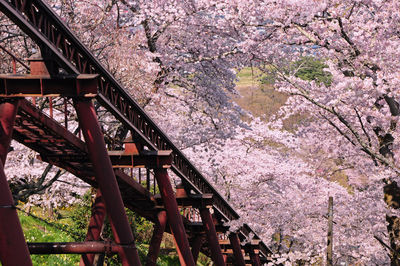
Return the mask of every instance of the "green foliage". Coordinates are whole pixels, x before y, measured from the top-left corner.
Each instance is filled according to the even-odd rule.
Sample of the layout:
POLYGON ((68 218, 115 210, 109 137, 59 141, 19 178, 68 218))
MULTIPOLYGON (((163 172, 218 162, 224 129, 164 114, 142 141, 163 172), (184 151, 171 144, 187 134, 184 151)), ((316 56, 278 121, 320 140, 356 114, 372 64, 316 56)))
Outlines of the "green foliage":
POLYGON ((136 241, 145 244, 149 244, 152 236, 153 230, 153 225, 151 222, 140 216, 128 209, 126 209, 127 214, 129 222, 132 228, 136 241))
POLYGON ((92 196, 92 192, 90 189, 81 199, 78 203, 71 207, 69 213, 69 218, 71 221, 69 224, 69 230, 74 233, 75 237, 75 241, 82 241, 85 239, 87 231, 87 226, 89 222, 91 215, 92 196))
MULTIPOLYGON (((126 213, 127 213, 128 221, 130 225, 135 238, 136 247, 137 247, 140 259, 143 263, 146 259, 149 245, 152 235, 153 228, 153 224, 149 221, 140 216, 128 209, 125 209, 126 213)), ((112 230, 110 224, 107 219, 103 231, 103 237, 109 239, 113 239, 112 230)), ((113 255, 115 256, 105 258, 106 265, 121 265, 121 260, 120 262, 118 255, 113 255)))
POLYGON ((332 74, 324 70, 327 66, 322 60, 309 56, 307 56, 300 59, 293 64, 292 68, 296 71, 295 76, 304 80, 317 82, 319 84, 323 83, 326 86, 330 86, 332 79, 332 74))
MULTIPOLYGON (((312 56, 305 56, 294 62, 288 63, 287 68, 283 70, 287 74, 291 73, 295 73, 294 75, 299 78, 308 81, 314 81, 319 84, 323 83, 326 86, 330 86, 332 79, 332 74, 323 70, 328 67, 323 60, 316 58, 312 56)), ((275 83, 277 73, 275 69, 271 68, 266 68, 264 73, 259 79, 261 84, 272 85, 275 83)))
POLYGON ((237 74, 238 81, 236 85, 241 86, 248 86, 257 87, 259 84, 261 79, 262 81, 266 76, 266 74, 262 72, 259 68, 255 67, 247 67, 240 69, 240 70, 237 74))
POLYGON ((157 261, 157 265, 160 266, 180 265, 179 258, 178 256, 169 256, 161 255, 157 261))
POLYGON ((202 253, 199 253, 199 256, 197 261, 197 265, 213 265, 211 258, 208 257, 202 253))

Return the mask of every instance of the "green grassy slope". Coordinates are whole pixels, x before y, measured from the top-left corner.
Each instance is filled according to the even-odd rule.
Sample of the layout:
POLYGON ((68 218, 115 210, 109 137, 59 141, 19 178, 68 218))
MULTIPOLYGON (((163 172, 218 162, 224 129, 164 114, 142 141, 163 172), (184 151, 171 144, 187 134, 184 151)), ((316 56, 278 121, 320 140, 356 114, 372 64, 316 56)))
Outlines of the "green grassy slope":
MULTIPOLYGON (((70 242, 79 241, 80 237, 80 232, 76 230, 76 226, 71 218, 72 213, 80 209, 81 207, 73 206, 67 209, 57 210, 58 216, 50 220, 45 213, 38 207, 33 207, 29 215, 22 211, 18 211, 21 224, 27 242, 70 242)), ((31 255, 33 265, 59 265, 66 266, 79 265, 80 255, 68 254, 62 254, 58 255, 31 255)), ((160 266, 179 265, 179 261, 177 253, 174 247, 174 243, 171 235, 165 234, 161 245, 161 249, 157 264, 160 266)), ((136 243, 143 264, 144 263, 149 245, 146 243, 139 243, 140 236, 136 235, 137 242, 136 243)), ((212 260, 200 253, 197 265, 210 265, 212 260)), ((105 265, 119 265, 116 259, 109 259, 105 265)), ((136 225, 136 233, 141 230, 140 225, 136 225)), ((150 238, 152 233, 147 232, 150 238)))
MULTIPOLYGON (((67 242, 74 241, 74 238, 67 232, 56 226, 50 224, 45 221, 26 214, 22 212, 19 212, 19 216, 26 240, 26 241, 31 242, 67 242)), ((70 255, 62 254, 60 255, 32 255, 31 257, 34 265, 75 265, 79 264, 80 256, 78 255, 70 255)))
POLYGON ((287 95, 276 91, 275 92, 271 84, 262 84, 260 80, 264 77, 261 75, 260 71, 255 68, 248 67, 241 70, 238 74, 238 81, 236 87, 240 95, 234 99, 236 103, 244 109, 251 112, 255 116, 261 116, 265 117, 265 120, 269 120, 270 116, 277 112, 281 106, 285 103, 287 99, 287 95))

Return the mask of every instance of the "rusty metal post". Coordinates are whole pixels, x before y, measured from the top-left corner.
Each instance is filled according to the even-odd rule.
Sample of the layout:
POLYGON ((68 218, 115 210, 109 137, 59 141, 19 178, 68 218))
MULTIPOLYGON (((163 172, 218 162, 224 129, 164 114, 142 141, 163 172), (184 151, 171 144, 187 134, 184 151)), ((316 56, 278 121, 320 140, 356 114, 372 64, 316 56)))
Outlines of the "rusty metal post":
MULTIPOLYGON (((101 241, 88 241, 84 242, 62 242, 28 243, 29 250, 33 254, 86 254, 84 253, 95 254, 101 253, 114 254, 120 252, 121 249, 125 248, 129 248, 136 249, 136 247, 127 245, 119 245, 109 241, 105 242, 101 241)), ((92 263, 88 265, 93 265, 92 263)))
POLYGON ((49 103, 49 115, 52 119, 53 117, 53 99, 52 97, 48 97, 49 103))
POLYGON ((252 265, 255 266, 261 266, 260 258, 258 253, 255 252, 253 248, 251 248, 249 254, 250 252, 250 257, 252 265))
MULTIPOLYGON (((174 235, 173 236, 174 246, 176 247, 176 251, 177 251, 180 264, 181 265, 187 265, 182 254, 181 250, 178 245, 176 241, 176 239, 174 235)), ((172 230, 170 226, 170 230, 172 233, 172 230)))
POLYGON ((11 101, 0 103, 0 262, 4 265, 32 265, 32 263, 27 245, 25 240, 20 222, 15 208, 14 203, 4 170, 4 165, 10 145, 12 134, 14 124, 18 107, 19 100, 11 100, 11 101))
POLYGON ((16 74, 16 62, 15 58, 12 59, 13 69, 13 74, 16 74))
POLYGON ((159 168, 158 169, 154 169, 155 177, 159 186, 160 191, 167 214, 168 220, 174 237, 176 242, 178 253, 180 256, 180 260, 184 265, 193 266, 195 265, 192 254, 190 250, 189 243, 186 234, 182 218, 179 212, 177 202, 170 181, 167 170, 168 169, 159 168))
MULTIPOLYGON (((122 199, 112 166, 106 147, 104 139, 96 114, 92 101, 87 99, 74 100, 75 108, 77 112, 79 123, 83 133, 88 150, 89 157, 93 165, 96 180, 102 193, 108 215, 112 228, 116 243, 124 245, 134 246, 134 238, 127 218, 122 199)), ((124 248, 120 254, 123 265, 141 265, 137 249, 128 248, 124 248)))
POLYGON ((232 247, 236 263, 239 266, 244 266, 245 264, 245 262, 240 244, 240 241, 238 236, 237 233, 231 233, 229 236, 230 243, 232 247))
POLYGON ((197 263, 198 258, 200 250, 202 246, 202 237, 199 235, 197 235, 194 240, 192 244, 192 248, 191 250, 195 263, 197 263))
MULTIPOLYGON (((88 230, 85 241, 97 241, 100 239, 102 228, 103 227, 106 215, 106 209, 101 193, 100 189, 97 189, 96 197, 92 207, 92 213, 88 228, 88 230)), ((95 254, 83 254, 80 261, 80 266, 87 265, 93 265, 94 260, 95 258, 95 254)))
POLYGON ((209 208, 200 208, 200 215, 206 232, 207 238, 208 241, 212 259, 216 265, 221 266, 225 265, 224 258, 223 258, 221 249, 215 227, 213 219, 211 214, 209 208))
POLYGON ((19 101, 18 99, 10 99, 6 101, 1 103, 0 104, 0 159, 4 167, 6 158, 9 151, 12 135, 15 120, 18 109, 19 101))
POLYGON ((157 220, 154 225, 153 233, 149 248, 149 253, 148 251, 146 262, 146 266, 155 266, 158 256, 160 250, 160 246, 166 226, 167 220, 167 214, 165 210, 163 210, 159 212, 157 216, 157 220))

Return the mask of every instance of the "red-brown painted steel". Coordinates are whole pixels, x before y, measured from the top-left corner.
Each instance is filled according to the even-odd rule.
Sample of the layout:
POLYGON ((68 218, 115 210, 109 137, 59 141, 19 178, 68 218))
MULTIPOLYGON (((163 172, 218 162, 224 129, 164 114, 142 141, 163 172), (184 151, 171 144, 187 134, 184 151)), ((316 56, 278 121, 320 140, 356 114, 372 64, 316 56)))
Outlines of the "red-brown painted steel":
MULTIPOLYGON (((97 191, 95 200, 92 207, 92 215, 89 223, 88 230, 85 241, 98 241, 100 238, 103 225, 105 220, 106 214, 106 208, 99 188, 97 191)), ((94 254, 83 254, 80 261, 80 266, 87 265, 93 265, 94 260, 95 256, 94 254)))
POLYGON ((227 263, 228 257, 226 254, 223 254, 223 258, 225 265, 227 263))
MULTIPOLYGON (((120 252, 123 248, 128 250, 131 246, 125 245, 119 245, 111 242, 95 241, 87 241, 85 242, 58 242, 36 243, 28 243, 28 247, 32 254, 83 254, 87 253, 92 254, 100 253, 113 254, 120 252)), ((133 246, 131 248, 134 250, 137 248, 133 246)), ((86 264, 89 265, 94 265, 92 264, 86 264)))
POLYGON ((17 99, 10 99, 0 104, 0 159, 3 165, 5 165, 6 158, 8 153, 12 137, 13 128, 16 116, 18 110, 19 100, 17 99))
MULTIPOLYGON (((74 101, 75 107, 78 117, 80 127, 83 133, 95 174, 95 177, 103 196, 108 216, 109 217, 116 243, 126 245, 134 246, 134 238, 127 218, 122 199, 111 163, 110 159, 107 152, 103 135, 99 124, 97 118, 94 106, 91 100, 84 99, 74 101)), ((123 265, 141 265, 137 249, 123 249, 120 255, 123 265)))
MULTIPOLYGON (((93 74, 83 74, 76 76, 70 75, 53 77, 45 73, 39 76, 30 74, 24 75, 20 75, 0 74, 0 97, 8 98, 19 97, 26 97, 30 96, 35 97, 49 97, 49 103, 51 107, 51 102, 53 96, 72 97, 87 97, 92 98, 98 94, 98 84, 97 75, 93 74)), ((43 61, 41 64, 45 65, 43 61)))
POLYGON ((261 264, 259 254, 256 253, 253 248, 250 251, 250 256, 251 262, 253 266, 261 266, 261 264))
POLYGON ((210 212, 209 208, 200 208, 200 214, 205 231, 207 236, 208 244, 209 247, 211 252, 211 256, 214 263, 219 266, 224 266, 225 264, 220 245, 219 244, 218 238, 212 216, 210 212))
POLYGON ((245 266, 245 262, 240 244, 240 241, 238 236, 237 233, 231 233, 229 236, 229 238, 233 251, 235 259, 236 264, 239 266, 245 266))
POLYGON ((4 102, 0 104, 0 168, 0 261, 4 266, 13 265, 32 265, 28 248, 24 238, 23 232, 21 226, 14 203, 4 170, 4 165, 10 145, 14 122, 16 117, 16 113, 18 108, 18 100, 14 100, 10 102, 4 102))
POLYGON ((152 237, 149 248, 149 253, 148 251, 146 262, 146 266, 155 266, 158 256, 160 250, 160 246, 166 226, 167 220, 167 215, 166 211, 163 210, 158 213, 156 223, 154 224, 154 228, 152 237))
POLYGON ((195 263, 197 263, 197 261, 199 254, 201 248, 203 243, 202 242, 202 237, 199 235, 197 235, 193 241, 191 250, 195 263))
POLYGON ((176 239, 174 236, 173 241, 174 239, 174 244, 176 248, 176 250, 178 254, 179 261, 181 265, 186 265, 186 263, 182 254, 181 250, 177 244, 176 239))
MULTIPOLYGON (((114 168, 127 168, 138 167, 142 168, 144 167, 148 169, 161 168, 170 168, 172 161, 171 151, 143 151, 139 154, 130 154, 125 151, 120 151, 109 151, 108 154, 114 168)), ((148 178, 151 177, 147 174, 148 178)), ((146 183, 149 185, 149 182, 146 183)), ((147 189, 150 190, 150 187, 147 189)))
POLYGON ((167 212, 168 221, 170 225, 172 233, 175 239, 178 252, 180 258, 181 264, 191 266, 195 265, 192 254, 190 250, 189 244, 183 223, 182 218, 179 212, 177 203, 170 181, 168 174, 167 169, 158 168, 153 170, 159 187, 161 196, 163 200, 165 208, 167 212))

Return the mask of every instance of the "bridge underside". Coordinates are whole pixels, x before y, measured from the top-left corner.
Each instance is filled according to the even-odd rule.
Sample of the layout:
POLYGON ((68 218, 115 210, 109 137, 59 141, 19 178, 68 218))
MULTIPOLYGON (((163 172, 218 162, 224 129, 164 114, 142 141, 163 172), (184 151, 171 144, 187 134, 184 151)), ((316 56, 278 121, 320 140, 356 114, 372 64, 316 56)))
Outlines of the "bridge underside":
MULTIPOLYGON (((134 238, 126 216, 125 207, 154 223, 154 230, 145 265, 155 265, 158 255, 163 234, 170 233, 174 238, 181 265, 195 265, 199 252, 206 254, 218 265, 234 264, 239 265, 251 264, 258 265, 267 262, 270 251, 254 232, 246 225, 233 233, 223 224, 240 217, 233 209, 133 100, 69 30, 46 4, 39 0, 27 1, 0 1, 0 9, 29 36, 56 59, 56 63, 70 74, 62 76, 52 74, 46 67, 49 59, 36 58, 30 61, 31 67, 26 75, 0 75, 0 233, 0 261, 5 265, 31 265, 30 254, 82 254, 81 265, 92 265, 95 253, 118 253, 123 265, 141 265, 134 238), (78 243, 26 243, 24 239, 5 174, 4 166, 12 138, 38 153, 38 159, 66 170, 98 190, 93 206, 86 241, 78 243), (108 151, 93 103, 94 99, 110 112, 135 138, 128 138, 120 150, 108 151), (100 233, 107 214, 114 236, 114 242, 101 241, 100 233), (53 99, 64 100, 63 122, 53 118, 53 99), (68 112, 75 110, 79 125, 75 133, 68 130, 68 112), (40 97, 46 99, 49 107, 49 116, 36 106, 36 100, 29 101, 27 97, 40 97), (173 189, 168 173, 171 169, 182 181, 181 185, 173 189), (253 241, 247 238, 253 234, 253 241)), ((8 51, 15 65, 16 61, 24 65, 15 55, 8 51)))
MULTIPOLYGON (((88 149, 84 141, 41 111, 26 99, 18 99, 18 111, 14 123, 13 138, 17 141, 38 153, 38 159, 65 169, 93 187, 98 188, 93 165, 89 159, 88 149)), ((143 173, 143 182, 136 180, 123 168, 136 168, 137 171, 144 168, 153 168, 157 167, 166 168, 171 165, 170 151, 162 152, 142 151, 140 155, 137 151, 129 154, 122 150, 109 152, 119 190, 125 207, 154 222, 157 226, 159 213, 165 210, 161 196, 150 192, 150 187, 155 185, 155 180, 143 173)), ((196 241, 199 251, 211 257, 212 255, 207 238, 207 230, 200 219, 193 219, 194 207, 206 209, 213 206, 212 194, 195 195, 187 196, 185 190, 178 188, 176 201, 183 214, 180 218, 184 221, 185 232, 193 251, 196 252, 196 241)), ((85 254, 85 256, 101 251, 105 252, 118 253, 122 250, 118 244, 95 242, 85 242, 81 243, 28 243, 28 247, 31 254, 85 254)), ((225 262, 234 262, 234 253, 229 241, 220 240, 218 244, 222 247, 221 257, 225 257, 225 262)), ((218 234, 223 235, 227 233, 229 228, 217 223, 215 227, 218 234)), ((172 233, 168 221, 164 227, 164 232, 172 233)), ((249 257, 245 257, 247 262, 251 261, 249 257)), ((244 248, 240 252, 244 254, 246 252, 244 248)))

